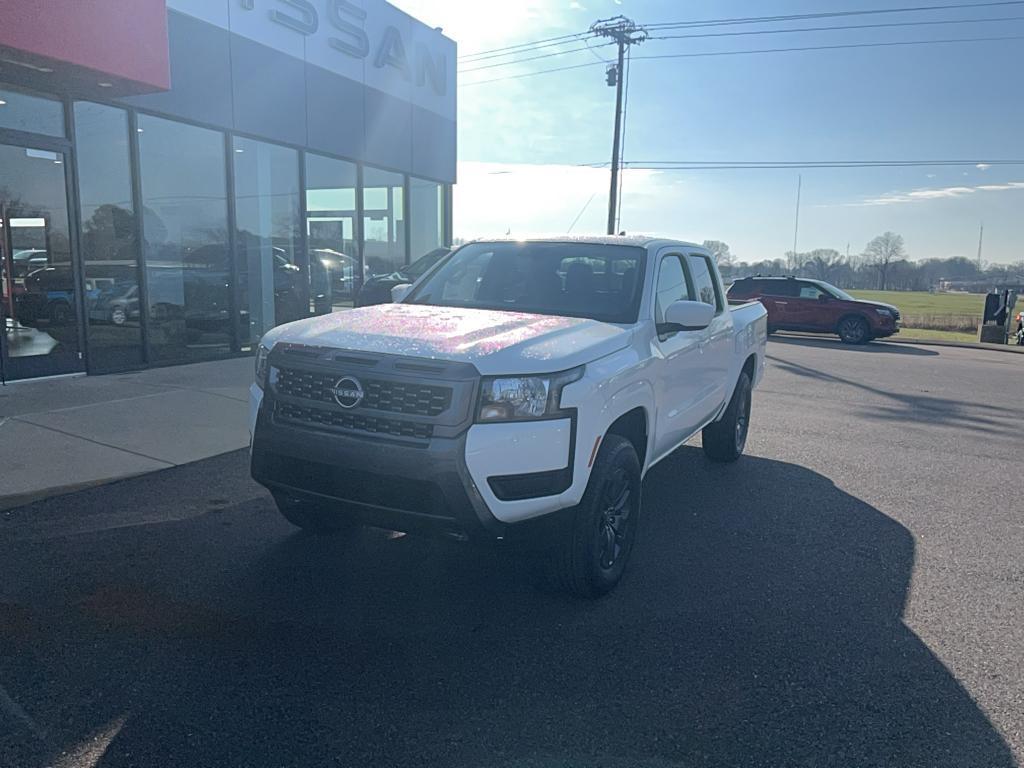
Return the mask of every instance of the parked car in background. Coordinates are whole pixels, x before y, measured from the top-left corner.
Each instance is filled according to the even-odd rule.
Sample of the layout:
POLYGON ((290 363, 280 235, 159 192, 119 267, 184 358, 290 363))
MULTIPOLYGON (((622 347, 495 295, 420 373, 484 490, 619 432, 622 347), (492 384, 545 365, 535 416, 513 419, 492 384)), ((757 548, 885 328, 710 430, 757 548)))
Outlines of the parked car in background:
POLYGON ((109 323, 116 326, 122 326, 131 321, 138 322, 140 313, 138 284, 132 283, 109 283, 95 290, 89 298, 89 307, 88 314, 90 321, 109 323))
POLYGON ((13 276, 16 278, 23 278, 32 272, 45 267, 49 265, 49 260, 48 251, 41 249, 26 249, 22 250, 14 251, 12 256, 13 264, 13 276))
POLYGON ((360 307, 391 302, 391 289, 399 285, 413 283, 424 274, 451 250, 447 248, 438 248, 427 253, 406 266, 392 273, 374 276, 365 281, 355 300, 355 306, 360 307))
POLYGON ((70 265, 63 264, 36 269, 24 278, 24 291, 16 297, 18 305, 18 318, 24 322, 33 324, 41 320, 47 320, 54 325, 64 325, 72 321, 74 316, 74 299, 75 293, 74 278, 70 265))
POLYGON ((838 335, 844 343, 862 344, 877 338, 889 337, 899 332, 900 312, 894 305, 858 299, 825 281, 790 277, 756 277, 739 278, 727 291, 730 302, 760 301, 766 307, 769 333, 779 330, 787 330, 838 335))

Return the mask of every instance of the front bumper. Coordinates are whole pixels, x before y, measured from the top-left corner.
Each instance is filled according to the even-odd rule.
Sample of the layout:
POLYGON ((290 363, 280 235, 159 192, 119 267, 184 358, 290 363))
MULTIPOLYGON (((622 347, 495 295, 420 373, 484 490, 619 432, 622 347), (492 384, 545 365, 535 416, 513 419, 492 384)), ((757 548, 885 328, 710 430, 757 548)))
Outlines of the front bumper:
POLYGON ((253 384, 250 391, 251 469, 253 478, 278 495, 319 502, 366 525, 405 531, 429 532, 486 540, 521 538, 539 530, 547 536, 563 516, 550 514, 575 505, 583 492, 574 488, 575 418, 525 423, 473 425, 435 434, 428 439, 407 439, 301 424, 277 418, 273 384, 266 394, 253 384))
POLYGON ((268 408, 259 408, 252 443, 251 467, 253 478, 271 490, 288 497, 328 503, 341 515, 352 516, 364 524, 406 531, 428 531, 468 537, 501 537, 504 527, 488 510, 464 466, 465 438, 434 438, 425 447, 344 434, 321 432, 274 423, 268 408))

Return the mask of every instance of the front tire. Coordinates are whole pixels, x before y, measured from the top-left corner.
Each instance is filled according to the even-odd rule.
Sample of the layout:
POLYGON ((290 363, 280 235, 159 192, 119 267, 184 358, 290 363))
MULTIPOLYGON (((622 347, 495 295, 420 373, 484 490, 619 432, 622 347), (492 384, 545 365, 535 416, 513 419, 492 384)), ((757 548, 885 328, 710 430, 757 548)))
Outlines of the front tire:
POLYGON ((572 511, 571 527, 565 539, 553 554, 553 580, 560 589, 578 597, 595 598, 607 594, 616 587, 623 575, 635 542, 641 503, 641 469, 637 454, 631 442, 619 435, 606 435, 603 440, 582 502, 572 511))
POLYGON ((844 343, 856 345, 866 343, 871 340, 870 329, 867 322, 864 318, 857 316, 850 316, 842 319, 839 324, 837 331, 840 338, 844 343))
POLYGON ((279 511, 285 519, 293 525, 307 532, 317 535, 333 535, 345 532, 350 532, 360 527, 357 523, 342 513, 331 511, 324 506, 313 502, 291 498, 281 494, 274 494, 274 499, 279 511))
POLYGON ((721 419, 705 427, 702 432, 702 446, 707 457, 713 461, 724 463, 734 462, 742 455, 748 434, 752 397, 752 382, 748 374, 744 369, 741 373, 732 397, 721 419))

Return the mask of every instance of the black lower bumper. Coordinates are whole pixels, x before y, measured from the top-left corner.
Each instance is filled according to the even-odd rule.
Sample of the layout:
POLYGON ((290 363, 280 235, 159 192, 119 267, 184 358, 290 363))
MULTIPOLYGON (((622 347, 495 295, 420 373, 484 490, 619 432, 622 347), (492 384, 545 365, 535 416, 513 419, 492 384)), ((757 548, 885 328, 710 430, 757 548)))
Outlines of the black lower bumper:
POLYGON ((254 479, 275 493, 291 498, 311 500, 367 525, 405 531, 429 532, 479 539, 503 538, 507 528, 490 513, 475 487, 464 464, 465 435, 455 438, 436 438, 423 442, 389 440, 301 428, 276 422, 265 407, 260 409, 252 446, 251 471, 254 479))

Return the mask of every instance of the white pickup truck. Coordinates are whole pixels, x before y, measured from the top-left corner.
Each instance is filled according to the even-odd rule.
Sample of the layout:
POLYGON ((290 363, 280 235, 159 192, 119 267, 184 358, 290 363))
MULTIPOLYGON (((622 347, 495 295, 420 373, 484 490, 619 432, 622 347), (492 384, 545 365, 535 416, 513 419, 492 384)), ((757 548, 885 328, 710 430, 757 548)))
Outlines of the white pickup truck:
POLYGON ((714 260, 699 246, 670 240, 635 237, 590 237, 518 241, 477 241, 455 250, 412 285, 396 288, 396 302, 293 322, 270 331, 258 347, 251 397, 251 475, 271 491, 283 516, 303 529, 326 534, 365 525, 404 531, 431 531, 466 539, 511 541, 523 538, 547 544, 553 576, 563 588, 582 596, 604 595, 619 582, 636 537, 643 474, 701 430, 705 454, 713 461, 735 461, 744 449, 750 417, 751 391, 763 375, 767 332, 765 308, 758 302, 729 307, 714 260))

